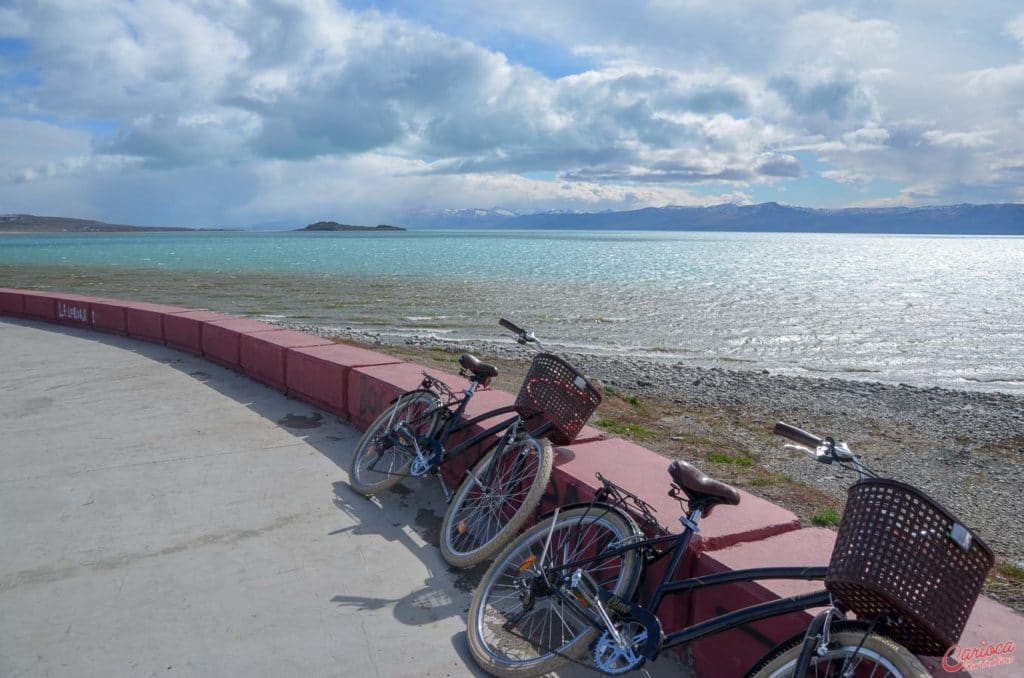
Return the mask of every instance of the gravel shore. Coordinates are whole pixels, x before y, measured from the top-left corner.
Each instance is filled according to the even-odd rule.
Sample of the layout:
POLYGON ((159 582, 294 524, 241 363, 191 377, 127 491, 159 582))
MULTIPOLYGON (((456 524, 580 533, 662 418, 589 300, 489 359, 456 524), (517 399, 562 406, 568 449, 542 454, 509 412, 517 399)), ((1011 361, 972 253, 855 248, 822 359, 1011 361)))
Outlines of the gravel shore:
MULTIPOLYGON (((998 392, 964 391, 832 378, 818 379, 771 374, 763 371, 692 367, 681 363, 629 357, 565 354, 580 370, 623 392, 676 403, 687 410, 728 412, 737 422, 726 434, 742 443, 762 465, 842 500, 852 477, 783 448, 783 440, 770 435, 771 421, 782 420, 849 443, 867 467, 881 475, 908 482, 928 492, 979 534, 1001 557, 1024 566, 1024 531, 1020 519, 1024 509, 1024 397, 998 392)), ((384 334, 291 325, 299 329, 336 339, 383 345, 441 346, 450 351, 470 350, 478 356, 528 360, 533 351, 513 344, 476 342, 472 345, 442 344, 435 338, 392 337, 384 334)))

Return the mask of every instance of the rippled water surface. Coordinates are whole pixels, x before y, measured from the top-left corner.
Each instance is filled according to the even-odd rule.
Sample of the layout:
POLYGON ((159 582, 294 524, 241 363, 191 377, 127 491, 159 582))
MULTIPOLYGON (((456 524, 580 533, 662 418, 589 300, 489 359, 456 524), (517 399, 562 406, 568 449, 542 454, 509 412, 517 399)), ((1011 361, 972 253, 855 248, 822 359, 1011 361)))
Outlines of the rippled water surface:
POLYGON ((482 232, 415 231, 403 233, 254 233, 26 235, 0 237, 0 286, 48 288, 207 307, 223 311, 286 318, 313 324, 448 338, 499 338, 496 317, 509 316, 564 344, 600 353, 633 353, 701 364, 967 388, 1024 390, 1024 239, 732 233, 482 232))

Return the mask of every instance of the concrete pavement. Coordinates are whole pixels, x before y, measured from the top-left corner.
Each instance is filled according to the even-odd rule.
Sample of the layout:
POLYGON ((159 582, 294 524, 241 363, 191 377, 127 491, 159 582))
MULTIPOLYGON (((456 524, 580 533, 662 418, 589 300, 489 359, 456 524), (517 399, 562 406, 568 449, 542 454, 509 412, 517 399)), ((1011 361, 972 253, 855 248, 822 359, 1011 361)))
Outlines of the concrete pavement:
POLYGON ((395 493, 373 502, 352 493, 343 470, 359 433, 337 420, 200 359, 157 346, 91 332, 4 319, 0 325, 0 676, 101 676, 464 675, 474 670, 462 637, 473 576, 449 572, 431 541, 444 511, 439 490, 419 482, 416 495, 395 493))
MULTIPOLYGON (((359 432, 337 419, 202 359, 149 343, 72 328, 4 318, 0 328, 0 676, 379 676, 455 676, 479 674, 465 646, 465 611, 482 569, 465 573, 447 568, 435 547, 445 505, 434 481, 411 481, 374 501, 351 492, 345 471, 359 432)), ((679 675, 679 665, 663 659, 652 675, 679 675)), ((574 667, 564 675, 594 674, 574 667)))

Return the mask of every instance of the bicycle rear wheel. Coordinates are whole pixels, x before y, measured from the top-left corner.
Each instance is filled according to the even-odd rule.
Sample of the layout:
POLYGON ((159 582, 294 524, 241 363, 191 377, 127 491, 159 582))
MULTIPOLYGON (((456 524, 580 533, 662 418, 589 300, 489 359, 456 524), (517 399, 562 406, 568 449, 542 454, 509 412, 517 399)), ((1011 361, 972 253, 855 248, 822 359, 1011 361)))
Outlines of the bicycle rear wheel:
MULTIPOLYGON (((813 656, 806 674, 800 678, 820 678, 833 677, 840 678, 930 678, 930 674, 910 651, 889 638, 872 633, 865 635, 868 627, 860 622, 840 622, 834 626, 831 634, 832 646, 827 653, 821 656, 813 656)), ((804 637, 800 635, 782 644, 768 654, 748 675, 754 678, 793 678, 795 669, 802 648, 804 637)))
MULTIPOLYGON (((494 561, 474 593, 468 616, 468 643, 473 657, 486 671, 499 676, 530 676, 546 673, 583 654, 599 632, 590 623, 551 591, 551 582, 540 570, 540 559, 549 534, 551 538, 547 556, 547 567, 562 565, 599 554, 611 546, 639 536, 641 531, 632 520, 615 509, 598 505, 593 508, 575 508, 560 512, 556 524, 553 517, 540 522, 516 538, 494 561)), ((641 561, 636 550, 583 566, 599 585, 626 599, 632 596, 639 578, 641 561)))
POLYGON ((439 546, 444 559, 455 567, 468 568, 491 557, 515 536, 539 503, 550 478, 554 452, 548 441, 524 436, 506 443, 504 437, 487 452, 467 475, 453 497, 443 521, 439 546))
POLYGON ((408 473, 414 454, 413 450, 394 436, 393 432, 398 424, 405 423, 408 431, 414 435, 429 436, 434 430, 442 404, 439 396, 428 390, 417 390, 403 394, 369 426, 357 444, 349 470, 349 481, 352 488, 362 494, 369 496, 385 491, 400 482, 408 473))

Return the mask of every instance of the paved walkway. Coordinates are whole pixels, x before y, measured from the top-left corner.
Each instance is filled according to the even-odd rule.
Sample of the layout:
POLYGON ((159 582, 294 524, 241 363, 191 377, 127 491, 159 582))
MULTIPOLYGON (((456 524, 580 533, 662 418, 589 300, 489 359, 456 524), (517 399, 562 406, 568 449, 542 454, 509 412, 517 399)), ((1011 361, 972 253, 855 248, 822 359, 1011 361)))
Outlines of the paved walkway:
POLYGON ((72 329, 5 319, 0 329, 0 676, 331 676, 467 675, 474 666, 465 649, 463 612, 468 606, 473 577, 449 572, 432 544, 443 510, 439 489, 421 482, 416 495, 390 494, 373 503, 351 492, 343 470, 359 434, 351 427, 208 362, 154 345, 72 329))
MULTIPOLYGON (((465 614, 480 571, 450 571, 435 546, 445 506, 436 482, 415 480, 373 502, 350 491, 345 470, 359 432, 338 420, 204 360, 148 343, 71 328, 5 318, 0 327, 0 676, 203 676, 461 676, 479 673, 465 646, 465 614)), ((679 675, 679 665, 665 659, 652 666, 652 675, 679 675)), ((574 667, 565 676, 596 675, 574 667)))

